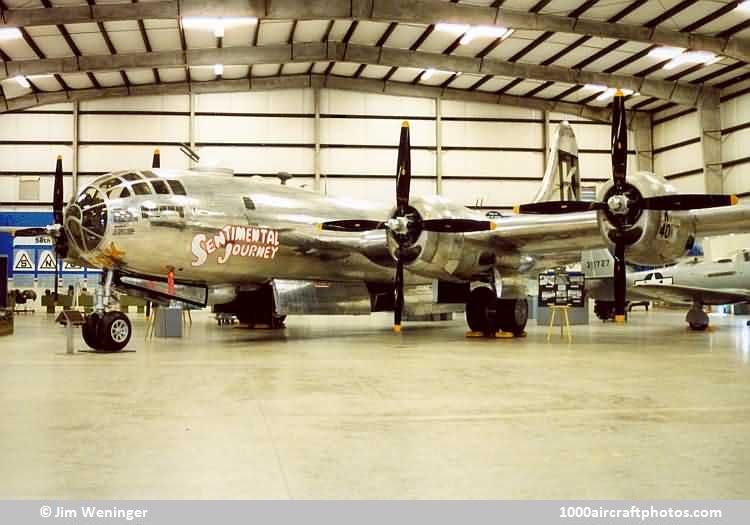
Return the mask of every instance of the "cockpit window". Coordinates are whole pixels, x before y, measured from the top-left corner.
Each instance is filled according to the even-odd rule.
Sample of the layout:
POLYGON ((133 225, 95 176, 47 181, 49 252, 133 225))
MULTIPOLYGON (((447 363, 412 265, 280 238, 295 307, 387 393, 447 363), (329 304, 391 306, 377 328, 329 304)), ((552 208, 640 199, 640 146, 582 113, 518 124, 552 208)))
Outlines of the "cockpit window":
POLYGON ((138 181, 142 180, 142 178, 139 174, 135 173, 127 173, 121 177, 127 181, 138 181))
POLYGON ((88 186, 79 196, 74 203, 69 206, 66 215, 66 225, 76 245, 84 251, 95 249, 101 242, 107 228, 107 208, 102 191, 92 186, 88 186))
POLYGON ((131 193, 126 186, 117 186, 109 191, 107 195, 111 199, 125 198, 130 197, 131 193))
POLYGON ((183 185, 179 181, 173 180, 168 180, 167 182, 172 191, 175 195, 183 195, 181 196, 187 195, 183 185))
POLYGON ((85 208, 105 203, 99 192, 93 187, 88 187, 85 191, 80 194, 76 202, 80 207, 85 208))
POLYGON ((156 193, 162 195, 166 195, 171 194, 168 185, 162 180, 152 180, 151 183, 156 193))
POLYGON ((132 187, 133 192, 137 195, 148 195, 153 194, 150 187, 147 183, 143 182, 142 183, 134 184, 132 187))
POLYGON ((83 227, 98 235, 103 236, 105 232, 106 226, 107 210, 105 205, 101 205, 83 210, 83 218, 82 223, 83 227))
POLYGON ((101 176, 94 180, 91 184, 93 186, 99 186, 105 181, 109 179, 113 175, 109 174, 104 174, 106 175, 101 176))
POLYGON ((106 191, 122 183, 122 179, 120 179, 116 177, 115 177, 98 184, 101 189, 106 191))

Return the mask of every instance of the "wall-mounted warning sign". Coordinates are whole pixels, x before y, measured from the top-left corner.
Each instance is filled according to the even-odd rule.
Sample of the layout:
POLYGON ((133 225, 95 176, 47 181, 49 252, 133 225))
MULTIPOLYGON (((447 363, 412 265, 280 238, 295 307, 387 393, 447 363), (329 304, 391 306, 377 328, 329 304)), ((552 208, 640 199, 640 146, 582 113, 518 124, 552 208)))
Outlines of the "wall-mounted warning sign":
POLYGON ((43 250, 38 253, 37 268, 40 273, 45 272, 56 272, 57 268, 56 259, 54 253, 50 250, 43 250))
POLYGON ((84 273, 84 269, 82 266, 78 266, 66 261, 66 262, 63 263, 63 267, 62 268, 63 272, 71 272, 84 273))
POLYGON ((16 250, 15 252, 14 263, 13 268, 14 272, 33 272, 35 268, 32 258, 29 251, 25 250, 16 250))

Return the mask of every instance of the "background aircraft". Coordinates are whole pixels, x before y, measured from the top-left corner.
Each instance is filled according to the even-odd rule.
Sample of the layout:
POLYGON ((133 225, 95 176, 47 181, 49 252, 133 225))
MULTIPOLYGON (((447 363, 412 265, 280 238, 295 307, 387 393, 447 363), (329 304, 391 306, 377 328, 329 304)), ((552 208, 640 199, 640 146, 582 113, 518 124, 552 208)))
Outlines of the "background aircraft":
MULTIPOLYGON (((704 310, 704 306, 733 304, 750 301, 750 250, 741 250, 732 256, 715 261, 701 261, 693 259, 672 266, 637 272, 627 272, 628 287, 627 298, 631 301, 660 301, 670 304, 681 305, 685 304, 692 305, 686 316, 686 321, 693 330, 705 330, 709 324, 709 317, 704 310)), ((595 313, 602 319, 612 319, 614 306, 609 271, 614 259, 606 249, 583 253, 582 262, 586 277, 588 296, 596 300, 595 313)))
POLYGON ((602 202, 581 202, 577 191, 578 165, 574 135, 567 124, 558 133, 549 168, 534 203, 520 207, 520 211, 543 215, 508 217, 496 224, 479 214, 442 197, 411 197, 411 164, 409 126, 401 128, 394 205, 323 196, 313 192, 214 173, 158 169, 116 172, 102 176, 86 187, 63 210, 61 161, 56 168, 54 208, 55 224, 46 228, 17 231, 16 235, 53 235, 59 257, 74 259, 104 270, 93 313, 87 317, 82 337, 94 349, 119 350, 125 347, 133 331, 127 316, 110 308, 113 289, 164 301, 174 299, 199 306, 223 302, 225 311, 236 311, 240 318, 274 320, 287 313, 366 313, 393 309, 395 331, 400 331, 406 286, 432 282, 436 303, 465 304, 469 329, 489 335, 499 330, 519 334, 524 330, 528 315, 526 283, 529 274, 579 261, 581 250, 610 246, 615 252, 615 309, 624 322, 625 286, 624 256, 642 264, 665 264, 684 254, 698 234, 715 235, 749 227, 749 209, 725 207, 737 201, 731 196, 680 195, 663 179, 645 171, 626 177, 627 130, 623 96, 619 93, 614 102, 612 137, 613 180, 602 187, 602 202), (564 184, 556 186, 558 172, 564 184))

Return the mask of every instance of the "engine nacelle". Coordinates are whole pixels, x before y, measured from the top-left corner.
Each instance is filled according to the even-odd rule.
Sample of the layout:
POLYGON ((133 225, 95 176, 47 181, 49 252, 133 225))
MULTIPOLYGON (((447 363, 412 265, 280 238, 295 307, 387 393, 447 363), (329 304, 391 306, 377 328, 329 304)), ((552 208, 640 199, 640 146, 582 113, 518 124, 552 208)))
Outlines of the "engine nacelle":
MULTIPOLYGON (((490 269, 495 261, 495 254, 465 242, 465 236, 461 233, 439 233, 422 231, 412 246, 407 249, 406 264, 411 271, 421 275, 446 281, 457 281, 469 279, 481 272, 490 269)), ((439 196, 432 196, 420 198, 413 198, 409 204, 423 219, 468 218, 487 220, 483 215, 476 213, 474 217, 467 217, 465 207, 453 203, 439 196)), ((392 256, 396 257, 397 244, 391 235, 388 235, 388 248, 392 256)))
MULTIPOLYGON (((642 232, 638 239, 627 247, 626 256, 627 261, 645 265, 659 265, 669 263, 682 256, 691 248, 694 241, 695 227, 688 212, 673 212, 642 210, 633 224, 633 228, 640 228, 642 232)), ((678 193, 676 189, 663 178, 648 172, 639 172, 628 176, 628 184, 633 187, 645 198, 678 193)), ((598 212, 601 231, 610 247, 615 248, 608 235, 614 228, 605 212, 598 212)), ((611 180, 600 189, 599 200, 606 202, 608 192, 612 189, 614 184, 611 180)))

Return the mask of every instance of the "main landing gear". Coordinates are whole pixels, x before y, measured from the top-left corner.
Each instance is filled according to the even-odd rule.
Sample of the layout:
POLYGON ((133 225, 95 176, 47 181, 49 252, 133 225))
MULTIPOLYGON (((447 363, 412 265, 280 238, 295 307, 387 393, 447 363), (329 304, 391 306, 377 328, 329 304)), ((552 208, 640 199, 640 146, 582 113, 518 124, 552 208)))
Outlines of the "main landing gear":
POLYGON ((686 315, 686 321, 692 330, 697 331, 705 331, 709 325, 709 317, 705 311, 702 304, 698 303, 694 303, 693 305, 686 315))
POLYGON ((132 336, 132 324, 126 315, 118 311, 107 311, 111 300, 111 293, 113 274, 112 270, 108 270, 104 276, 102 285, 97 289, 94 311, 86 317, 85 323, 82 327, 83 339, 90 348, 99 351, 119 352, 126 347, 132 336))
POLYGON ((603 321, 607 321, 614 320, 615 316, 615 306, 614 301, 608 301, 596 300, 594 304, 594 312, 597 317, 598 318, 603 321))
POLYGON ((495 292, 490 287, 478 287, 471 291, 466 307, 466 316, 467 322, 472 332, 493 336, 498 332, 510 333, 517 337, 523 335, 528 318, 528 303, 526 299, 498 299, 495 292))

